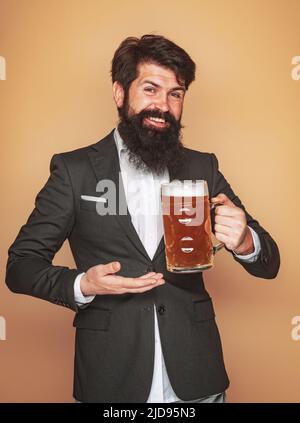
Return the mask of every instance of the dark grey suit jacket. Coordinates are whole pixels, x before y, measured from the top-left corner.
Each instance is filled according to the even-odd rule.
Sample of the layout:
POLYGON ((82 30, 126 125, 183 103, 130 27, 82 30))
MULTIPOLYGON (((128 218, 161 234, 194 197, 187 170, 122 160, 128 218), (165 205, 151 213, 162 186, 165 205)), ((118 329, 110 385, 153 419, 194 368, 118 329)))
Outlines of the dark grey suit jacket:
MULTIPOLYGON (((130 214, 101 216, 97 213, 95 204, 81 200, 81 195, 100 195, 96 191, 97 182, 104 179, 114 180, 118 190, 120 169, 117 151, 112 132, 97 144, 71 152, 55 155, 51 162, 51 174, 46 184, 37 196, 35 208, 10 248, 6 279, 7 286, 14 292, 30 295, 70 308, 76 312, 74 323, 76 330, 74 396, 79 400, 85 402, 145 402, 149 394, 153 375, 154 355, 154 316, 153 303, 157 306, 159 327, 166 366, 172 387, 181 400, 191 400, 224 391, 229 384, 223 361, 222 349, 211 299, 204 286, 202 273, 181 275, 171 273, 166 270, 164 243, 162 238, 152 261, 148 255, 131 221, 130 214), (74 281, 77 275, 95 265, 107 263, 117 259, 121 264, 120 276, 136 277, 151 271, 162 272, 166 281, 165 285, 141 294, 133 294, 96 296, 90 305, 81 310, 77 307, 74 297, 74 281), (73 269, 52 265, 53 258, 66 238, 69 242, 77 268, 73 269)), ((185 148, 185 161, 177 172, 170 171, 170 179, 207 179, 211 198, 223 192, 239 207, 245 209, 218 168, 218 163, 214 154, 204 153, 185 148)), ((233 256, 249 273, 257 277, 270 279, 276 277, 280 262, 279 252, 276 244, 269 234, 247 213, 248 224, 257 232, 261 243, 261 251, 257 261, 251 264, 243 263, 233 256)))

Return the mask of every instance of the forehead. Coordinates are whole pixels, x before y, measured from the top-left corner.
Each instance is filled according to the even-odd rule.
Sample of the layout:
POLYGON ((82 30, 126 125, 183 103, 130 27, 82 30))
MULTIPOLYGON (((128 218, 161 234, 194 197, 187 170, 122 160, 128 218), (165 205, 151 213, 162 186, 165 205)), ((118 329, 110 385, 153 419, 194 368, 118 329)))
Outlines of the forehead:
POLYGON ((175 74, 172 70, 153 63, 143 63, 137 66, 138 74, 136 79, 134 82, 139 85, 145 81, 150 80, 160 85, 168 86, 169 87, 178 86, 179 84, 184 86, 184 81, 178 81, 175 74))

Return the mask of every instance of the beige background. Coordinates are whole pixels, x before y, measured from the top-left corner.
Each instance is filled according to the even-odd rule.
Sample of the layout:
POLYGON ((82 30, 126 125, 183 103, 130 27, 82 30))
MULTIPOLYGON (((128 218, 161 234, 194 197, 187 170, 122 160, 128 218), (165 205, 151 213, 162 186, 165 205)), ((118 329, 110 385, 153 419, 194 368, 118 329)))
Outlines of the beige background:
MULTIPOLYGON (((164 34, 186 49, 198 65, 197 78, 187 95, 183 119, 185 144, 191 148, 215 153, 219 159, 221 169, 248 209, 273 236, 280 247, 282 263, 279 275, 274 281, 253 278, 224 251, 217 256, 215 269, 206 272, 206 287, 213 297, 231 384, 228 394, 229 402, 300 402, 300 374, 299 365, 300 343, 291 338, 292 316, 300 315, 299 254, 297 247, 299 236, 298 212, 300 205, 299 194, 300 81, 291 79, 292 57, 300 55, 300 0, 197 0, 153 2, 149 1, 51 0, 0 0, 0 55, 5 57, 7 64, 7 81, 0 81, 1 197, 1 264, 0 315, 5 317, 7 324, 7 341, 0 341, 0 402, 72 402, 73 351, 74 331, 71 325, 73 313, 66 309, 29 297, 12 294, 4 284, 7 249, 32 209, 35 196, 47 179, 50 159, 54 153, 71 150, 100 140, 115 125, 117 117, 111 93, 110 62, 115 50, 125 36, 151 33, 164 34)), ((55 259, 56 264, 74 266, 66 243, 55 259)))

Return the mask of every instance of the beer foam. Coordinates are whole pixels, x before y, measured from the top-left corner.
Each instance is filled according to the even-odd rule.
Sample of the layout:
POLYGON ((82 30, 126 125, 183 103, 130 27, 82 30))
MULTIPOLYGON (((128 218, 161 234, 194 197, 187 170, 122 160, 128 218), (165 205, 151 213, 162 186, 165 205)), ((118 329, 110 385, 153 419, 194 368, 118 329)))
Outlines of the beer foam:
POLYGON ((175 180, 168 184, 162 184, 162 195, 167 196, 181 197, 184 196, 190 197, 195 196, 204 196, 208 195, 208 190, 206 181, 202 180, 185 180, 181 181, 175 180))

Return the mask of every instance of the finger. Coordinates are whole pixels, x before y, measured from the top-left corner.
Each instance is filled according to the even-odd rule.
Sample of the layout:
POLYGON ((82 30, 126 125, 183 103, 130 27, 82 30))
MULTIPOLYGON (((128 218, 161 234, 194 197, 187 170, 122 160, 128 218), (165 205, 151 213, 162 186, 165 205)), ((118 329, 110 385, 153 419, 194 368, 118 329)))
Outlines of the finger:
POLYGON ((233 205, 233 204, 227 195, 223 193, 219 193, 218 195, 220 202, 224 204, 225 205, 233 205))
POLYGON ((227 196, 224 194, 220 193, 216 196, 211 198, 211 202, 214 203, 220 203, 224 204, 227 199, 227 196))
POLYGON ((150 277, 153 278, 151 277, 156 278, 162 278, 163 276, 163 274, 161 273, 152 272, 148 273, 144 275, 140 276, 140 278, 148 278, 150 277))
POLYGON ((156 279, 152 277, 144 278, 130 278, 119 276, 111 275, 107 275, 103 277, 104 278, 108 288, 111 284, 111 286, 118 290, 123 289, 139 288, 142 287, 152 285, 159 283, 164 280, 161 278, 156 279))
POLYGON ((150 278, 146 279, 136 278, 125 278, 122 276, 118 276, 108 275, 103 277, 107 286, 107 289, 100 288, 96 293, 96 295, 109 294, 123 294, 127 292, 143 292, 144 289, 151 289, 164 284, 166 280, 162 279, 157 279, 150 278))
POLYGON ((153 276, 147 277, 143 277, 129 278, 124 276, 114 275, 108 275, 102 276, 102 280, 107 286, 112 285, 110 286, 117 287, 128 288, 138 286, 142 286, 156 283, 159 280, 163 279, 163 276, 160 272, 157 277, 156 274, 153 276))
POLYGON ((220 196, 215 196, 217 197, 212 197, 210 200, 210 202, 214 204, 215 203, 221 203, 221 198, 218 197, 220 196))
POLYGON ((227 245, 230 240, 228 236, 224 234, 220 233, 216 233, 215 236, 218 241, 223 242, 227 247, 227 245))
POLYGON ((229 236, 230 234, 231 231, 232 233, 232 228, 230 227, 218 224, 215 224, 214 230, 215 228, 215 233, 218 233, 223 234, 229 236))
POLYGON ((213 203, 214 203, 218 202, 223 204, 224 205, 232 207, 235 207, 235 204, 223 193, 219 193, 217 196, 212 198, 211 201, 213 203))
POLYGON ((123 287, 129 289, 142 288, 140 287, 150 286, 158 284, 163 283, 165 282, 163 278, 157 278, 159 279, 151 278, 124 278, 125 280, 123 287))
POLYGON ((128 293, 142 293, 158 287, 162 285, 163 285, 163 283, 159 283, 159 284, 150 285, 145 287, 136 288, 126 289, 125 288, 119 291, 108 291, 104 294, 113 295, 118 295, 128 293))
POLYGON ((223 206, 217 206, 215 209, 215 215, 219 215, 231 217, 236 216, 240 213, 240 209, 236 207, 230 207, 226 205, 221 205, 223 206))
POLYGON ((215 216, 215 223, 226 226, 231 227, 235 226, 235 224, 236 220, 232 217, 230 217, 218 214, 218 215, 215 216))
POLYGON ((97 275, 101 277, 109 274, 113 274, 119 271, 121 267, 120 263, 118 261, 114 261, 109 263, 102 265, 104 264, 101 264, 97 266, 97 275))
POLYGON ((150 285, 145 287, 139 288, 128 289, 126 292, 129 293, 142 293, 158 287, 164 284, 165 283, 158 283, 160 284, 150 285))
MULTIPOLYGON (((95 295, 112 295, 128 293, 134 293, 143 292, 162 285, 166 282, 165 281, 161 279, 156 281, 152 279, 150 284, 148 283, 145 285, 140 286, 139 284, 135 284, 134 286, 126 286, 126 284, 117 284, 119 285, 112 284, 107 281, 107 286, 105 289, 102 285, 99 289, 95 291, 95 295)), ((109 276, 105 276, 104 278, 109 278, 109 276)), ((127 278, 122 278, 125 279, 127 278)))
POLYGON ((142 281, 138 281, 134 282, 131 285, 128 280, 130 278, 123 278, 127 280, 125 284, 123 281, 123 285, 119 287, 120 288, 114 292, 121 293, 131 293, 142 292, 145 290, 151 289, 158 286, 162 285, 166 282, 162 279, 155 280, 150 278, 148 279, 143 279, 142 281))
POLYGON ((140 278, 145 278, 153 276, 157 273, 154 272, 150 272, 144 275, 140 276, 140 278))

